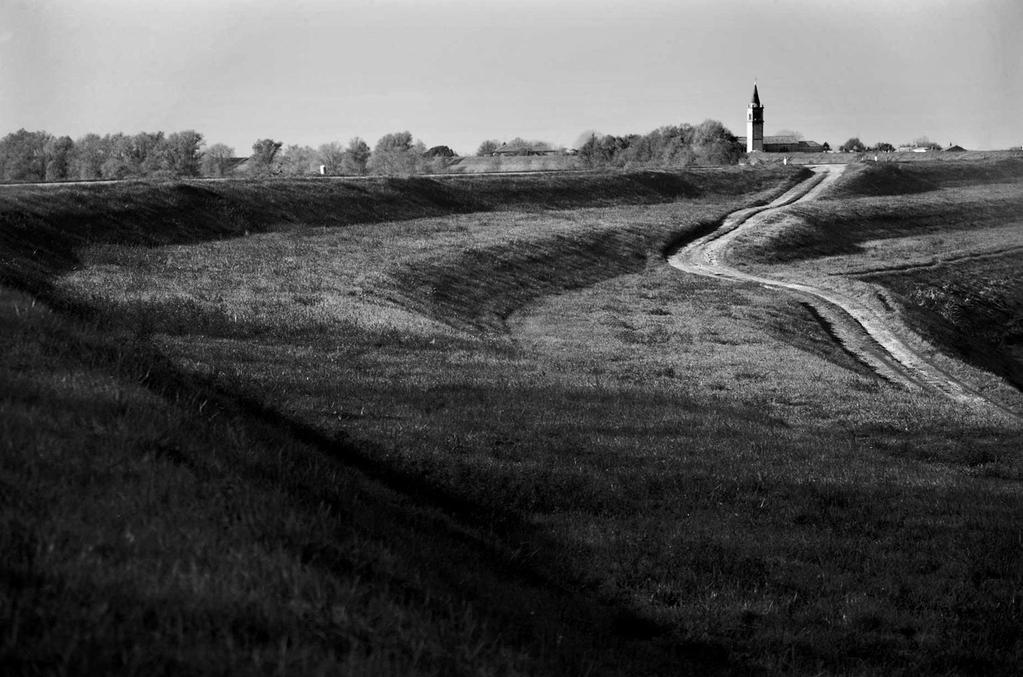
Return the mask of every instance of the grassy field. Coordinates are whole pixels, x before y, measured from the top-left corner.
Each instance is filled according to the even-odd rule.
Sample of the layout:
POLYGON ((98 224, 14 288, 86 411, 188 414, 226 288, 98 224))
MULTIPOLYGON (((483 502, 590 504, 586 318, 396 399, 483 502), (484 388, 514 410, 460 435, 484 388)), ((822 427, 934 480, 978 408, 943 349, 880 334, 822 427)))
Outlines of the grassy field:
MULTIPOLYGON (((981 163, 946 163, 866 166, 853 171, 828 199, 790 209, 740 245, 736 255, 748 265, 775 274, 817 279, 825 286, 838 286, 887 313, 897 308, 913 330, 943 350, 947 358, 962 359, 975 368, 970 380, 984 382, 989 394, 1020 409, 1023 368, 1019 346, 1023 338, 1023 267, 1018 264, 1023 251, 1023 160, 1005 160, 981 163)), ((945 365, 961 374, 967 372, 950 360, 945 365)))
POLYGON ((858 164, 863 163, 898 166, 913 165, 932 168, 936 165, 961 166, 981 163, 1023 159, 1023 150, 1008 150, 947 152, 943 151, 918 153, 910 151, 897 151, 889 153, 871 151, 842 153, 836 151, 815 153, 807 152, 783 153, 768 153, 746 157, 745 162, 760 166, 784 163, 802 165, 825 164, 858 164))
POLYGON ((582 164, 577 156, 561 155, 544 156, 471 157, 461 157, 457 158, 445 168, 445 172, 454 174, 469 173, 535 171, 577 170, 582 168, 582 164))
MULTIPOLYGON (((19 672, 244 672, 391 674, 1014 674, 1023 660, 1020 431, 958 410, 939 396, 901 390, 879 379, 838 346, 812 310, 771 290, 683 276, 663 263, 664 248, 713 227, 728 211, 775 196, 802 175, 792 168, 567 177, 385 181, 360 184, 293 182, 7 190, 0 195, 0 241, 5 245, 3 298, 3 417, 0 666, 19 672)), ((1013 197, 984 177, 975 180, 997 205, 984 227, 1002 227, 1013 197)), ((821 257, 826 240, 811 233, 798 245, 821 257)))

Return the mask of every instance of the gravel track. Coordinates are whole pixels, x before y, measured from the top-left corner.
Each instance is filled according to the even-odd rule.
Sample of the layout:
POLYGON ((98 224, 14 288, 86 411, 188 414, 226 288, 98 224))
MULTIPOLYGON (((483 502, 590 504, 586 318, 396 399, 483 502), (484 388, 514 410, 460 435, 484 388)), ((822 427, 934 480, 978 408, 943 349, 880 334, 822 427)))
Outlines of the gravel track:
POLYGON ((985 397, 972 387, 933 364, 899 336, 907 330, 891 317, 883 317, 870 307, 850 295, 816 285, 811 281, 782 280, 749 273, 736 269, 727 263, 727 249, 734 239, 757 224, 764 215, 792 204, 815 199, 834 184, 846 169, 846 165, 819 165, 810 167, 816 174, 767 205, 739 210, 730 214, 714 232, 685 244, 668 257, 669 264, 685 272, 713 278, 755 283, 793 293, 810 303, 827 322, 837 340, 882 377, 911 389, 936 390, 962 405, 1023 423, 1023 415, 985 397))

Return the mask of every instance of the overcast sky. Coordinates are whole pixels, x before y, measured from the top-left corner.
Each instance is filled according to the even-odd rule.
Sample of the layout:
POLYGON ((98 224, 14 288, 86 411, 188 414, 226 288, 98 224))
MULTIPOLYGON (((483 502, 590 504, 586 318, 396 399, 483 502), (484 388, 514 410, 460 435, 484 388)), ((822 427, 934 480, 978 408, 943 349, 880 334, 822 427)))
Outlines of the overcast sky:
POLYGON ((0 0, 0 135, 23 128, 78 137, 85 133, 199 130, 209 143, 224 142, 246 155, 257 137, 311 145, 361 136, 372 145, 383 134, 407 129, 429 146, 444 144, 468 155, 486 138, 506 140, 518 136, 572 146, 585 129, 615 134, 644 133, 663 125, 717 118, 738 135, 745 135, 745 109, 757 78, 769 135, 788 128, 834 146, 855 135, 868 143, 885 140, 898 144, 922 135, 971 148, 1000 148, 1023 145, 1023 3, 1019 0, 585 0, 289 0, 0 0))

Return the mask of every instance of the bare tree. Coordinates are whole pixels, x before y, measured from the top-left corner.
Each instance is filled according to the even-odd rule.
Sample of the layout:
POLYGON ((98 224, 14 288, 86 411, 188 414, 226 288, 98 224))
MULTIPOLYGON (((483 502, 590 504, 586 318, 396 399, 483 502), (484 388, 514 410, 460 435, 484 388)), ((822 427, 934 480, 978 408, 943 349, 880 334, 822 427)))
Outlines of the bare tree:
POLYGON ((275 161, 281 148, 284 143, 267 138, 256 141, 252 146, 253 154, 251 157, 251 170, 254 176, 268 176, 275 173, 275 161))
POLYGON ((588 143, 592 144, 594 139, 600 139, 605 135, 597 130, 590 129, 580 133, 572 147, 576 149, 581 149, 588 143))
POLYGON ((159 132, 142 132, 130 137, 118 138, 118 150, 120 154, 120 159, 126 167, 125 175, 140 176, 151 175, 162 171, 168 173, 169 168, 168 151, 163 131, 159 132))
POLYGON ((363 175, 367 173, 369 160, 372 154, 370 147, 365 141, 358 137, 354 137, 349 143, 344 155, 344 174, 363 175))
POLYGON ((75 144, 69 136, 50 138, 44 148, 44 152, 46 160, 45 177, 46 181, 56 181, 68 179, 75 144))
POLYGON ((122 179, 132 175, 131 156, 131 148, 133 144, 133 139, 121 133, 104 135, 102 142, 106 150, 101 168, 101 174, 103 179, 122 179))
POLYGON ((198 176, 201 162, 201 148, 203 144, 203 138, 201 134, 193 130, 187 130, 174 133, 168 136, 165 143, 165 169, 169 170, 174 176, 198 176))
POLYGON ((411 133, 407 131, 386 134, 378 140, 369 161, 369 167, 375 174, 407 176, 416 173, 418 164, 415 147, 411 133))
POLYGON ((90 133, 78 139, 75 143, 73 155, 71 159, 70 177, 86 180, 100 178, 103 164, 107 155, 107 148, 102 137, 96 134, 90 133))
POLYGON ((734 164, 739 158, 743 151, 735 136, 719 121, 708 119, 701 123, 694 129, 692 144, 694 153, 701 162, 709 164, 734 164))
POLYGON ((385 135, 379 140, 372 153, 369 160, 369 169, 375 173, 391 176, 408 176, 424 172, 425 167, 424 155, 427 149, 421 140, 414 140, 409 132, 405 131, 385 135))
POLYGON ((218 143, 209 147, 203 155, 202 164, 202 173, 206 176, 219 178, 224 177, 229 170, 233 160, 234 153, 234 149, 222 143, 218 143))
POLYGON ((331 142, 326 144, 321 145, 318 150, 318 157, 320 162, 323 166, 324 173, 328 175, 339 175, 343 173, 345 152, 340 143, 336 142, 331 142))
POLYGON ((864 152, 866 149, 865 145, 862 143, 858 137, 852 137, 839 147, 839 150, 843 152, 864 152))
POLYGON ((280 174, 287 176, 306 176, 318 172, 319 157, 314 149, 308 146, 289 145, 280 157, 280 174))
POLYGON ((490 156, 500 147, 500 142, 496 140, 484 140, 477 150, 476 155, 481 157, 490 156))
POLYGON ((46 155, 45 150, 52 137, 45 131, 30 132, 20 128, 17 132, 11 133, 0 139, 0 173, 5 180, 24 181, 45 181, 46 169, 46 155))

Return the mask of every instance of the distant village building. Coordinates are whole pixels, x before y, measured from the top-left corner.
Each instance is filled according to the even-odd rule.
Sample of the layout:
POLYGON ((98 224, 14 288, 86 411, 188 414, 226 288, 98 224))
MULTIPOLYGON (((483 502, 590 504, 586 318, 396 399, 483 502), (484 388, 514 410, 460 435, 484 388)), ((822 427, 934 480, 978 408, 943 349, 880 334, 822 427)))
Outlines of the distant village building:
MULTIPOLYGON (((762 152, 781 153, 805 152, 812 153, 816 153, 825 152, 823 147, 820 143, 800 139, 794 136, 764 136, 761 142, 762 148, 762 152)), ((746 137, 740 137, 739 141, 748 145, 746 137)))
POLYGON ((507 156, 534 156, 555 155, 559 151, 544 144, 526 145, 505 143, 491 154, 496 157, 507 156))
POLYGON ((755 83, 751 101, 747 107, 747 136, 738 138, 739 142, 745 146, 747 153, 759 152, 782 153, 804 152, 817 153, 825 151, 823 146, 815 141, 802 140, 794 136, 764 136, 764 107, 760 101, 757 84, 755 83))
POLYGON ((253 163, 251 157, 231 157, 225 164, 223 171, 223 176, 245 176, 251 172, 253 163))
POLYGON ((446 145, 440 145, 432 147, 424 152, 424 157, 429 159, 442 158, 452 158, 457 156, 456 152, 446 145))
POLYGON ((926 145, 908 144, 900 145, 897 149, 898 152, 903 152, 924 153, 943 150, 938 144, 930 143, 926 145))
POLYGON ((752 98, 747 108, 747 127, 746 146, 747 152, 765 151, 763 127, 764 125, 764 108, 761 104, 756 83, 755 82, 752 98))

